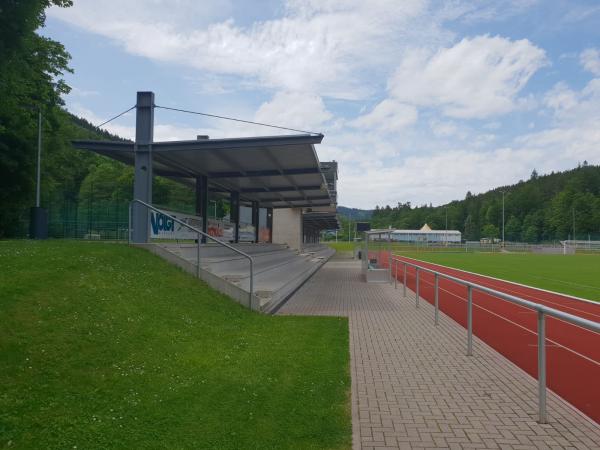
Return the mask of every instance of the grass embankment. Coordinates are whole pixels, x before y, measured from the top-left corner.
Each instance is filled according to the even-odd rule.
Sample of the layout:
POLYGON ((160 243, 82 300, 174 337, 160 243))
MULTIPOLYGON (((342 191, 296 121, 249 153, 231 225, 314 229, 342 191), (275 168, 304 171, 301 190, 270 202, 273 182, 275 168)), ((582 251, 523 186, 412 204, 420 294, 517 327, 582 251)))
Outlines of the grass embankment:
POLYGON ((413 258, 431 262, 528 285, 596 301, 600 301, 600 255, 546 255, 526 253, 445 253, 411 252, 394 252, 413 258))
POLYGON ((62 242, 0 242, 0 447, 25 448, 246 448, 349 448, 351 441, 349 402, 349 363, 347 319, 320 317, 274 317, 251 312, 148 252, 117 244, 62 242))

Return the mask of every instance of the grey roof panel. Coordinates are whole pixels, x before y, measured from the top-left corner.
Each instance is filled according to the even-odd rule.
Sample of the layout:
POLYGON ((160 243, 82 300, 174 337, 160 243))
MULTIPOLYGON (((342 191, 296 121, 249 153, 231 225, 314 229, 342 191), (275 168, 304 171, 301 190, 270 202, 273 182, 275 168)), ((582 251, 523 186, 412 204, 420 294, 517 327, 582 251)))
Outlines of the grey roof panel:
MULTIPOLYGON (((323 135, 292 135, 223 139, 211 139, 184 141, 154 142, 151 147, 153 155, 153 170, 156 175, 169 177, 185 184, 194 185, 196 176, 205 175, 209 177, 209 185, 217 190, 226 191, 240 191, 242 199, 248 201, 259 201, 263 207, 281 208, 299 206, 319 206, 335 204, 335 193, 330 191, 313 145, 322 142, 323 135)), ((130 165, 134 164, 135 143, 129 142, 93 141, 78 140, 73 142, 76 148, 90 150, 130 165)))

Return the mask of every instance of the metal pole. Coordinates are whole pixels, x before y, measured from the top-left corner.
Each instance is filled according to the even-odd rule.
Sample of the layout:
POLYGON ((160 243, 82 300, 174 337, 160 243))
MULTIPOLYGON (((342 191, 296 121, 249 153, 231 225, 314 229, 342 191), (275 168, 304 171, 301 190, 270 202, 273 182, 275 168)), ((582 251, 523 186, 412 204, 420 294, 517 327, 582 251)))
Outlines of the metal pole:
POLYGON ((543 424, 547 423, 546 398, 546 361, 545 338, 545 315, 542 311, 538 311, 538 389, 539 423, 543 424))
POLYGON ((448 240, 447 236, 448 228, 448 221, 447 206, 445 209, 445 237, 444 235, 445 243, 446 248, 448 245, 448 240))
POLYGON ((197 270, 196 272, 197 278, 200 278, 200 251, 201 237, 200 233, 197 233, 197 270))
POLYGON ((253 260, 251 259, 249 260, 250 266, 250 282, 249 301, 249 309, 252 310, 252 304, 253 288, 254 282, 253 275, 254 277, 253 268, 253 260))
POLYGON ((394 269, 394 285, 395 289, 397 289, 397 285, 398 267, 398 262, 400 262, 396 259, 397 260, 393 260, 395 264, 394 269))
POLYGON ((132 207, 132 203, 130 203, 128 207, 128 244, 131 244, 131 223, 132 207))
POLYGON ((504 195, 504 191, 501 191, 502 195, 502 245, 504 245, 505 237, 505 208, 504 195))
POLYGON ((435 273, 434 284, 434 304, 435 308, 434 319, 435 325, 439 325, 439 292, 438 294, 439 286, 439 277, 438 273, 435 273))
POLYGON ((576 240, 575 231, 575 209, 573 206, 572 210, 573 222, 573 238, 574 242, 576 240))
POLYGON ((420 274, 418 266, 416 269, 416 286, 415 295, 415 305, 418 309, 419 305, 419 292, 420 278, 420 274))
POLYGON ((41 159, 42 137, 42 117, 41 106, 38 111, 38 147, 37 162, 36 185, 36 207, 40 207, 40 190, 41 168, 41 159))
POLYGON ((403 278, 403 296, 406 297, 406 291, 407 273, 407 265, 408 264, 404 263, 403 278))
POLYGON ((351 211, 348 218, 348 242, 350 242, 351 236, 351 211))
POLYGON ((467 327, 468 331, 467 350, 467 356, 472 356, 472 287, 468 285, 468 296, 467 327))
POLYGON ((391 283, 392 269, 392 259, 391 240, 391 236, 389 232, 388 235, 388 268, 390 280, 391 283))

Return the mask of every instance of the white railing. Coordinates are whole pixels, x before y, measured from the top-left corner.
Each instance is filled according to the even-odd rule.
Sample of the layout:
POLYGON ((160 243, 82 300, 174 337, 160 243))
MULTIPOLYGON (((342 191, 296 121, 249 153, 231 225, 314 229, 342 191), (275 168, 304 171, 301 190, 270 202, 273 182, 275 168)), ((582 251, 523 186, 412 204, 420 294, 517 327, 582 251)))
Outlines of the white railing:
POLYGON ((419 307, 420 296, 419 287, 419 276, 421 271, 430 273, 434 275, 434 324, 439 325, 439 277, 467 286, 467 356, 472 356, 473 348, 473 318, 472 311, 473 303, 472 298, 474 289, 517 305, 531 309, 537 312, 538 364, 538 417, 540 423, 547 423, 546 396, 546 351, 545 347, 546 333, 545 317, 550 316, 579 326, 600 334, 600 323, 596 322, 530 301, 440 272, 399 259, 400 255, 390 255, 390 272, 394 273, 394 281, 397 288, 398 265, 403 264, 403 294, 406 298, 407 267, 415 267, 416 274, 415 297, 415 307, 419 307), (391 270, 393 261, 395 265, 395 270, 391 270))
POLYGON ((128 242, 131 243, 131 236, 132 226, 131 228, 132 208, 133 204, 137 203, 144 206, 149 209, 160 213, 177 223, 193 231, 197 234, 197 252, 196 256, 197 260, 196 276, 200 279, 200 260, 201 262, 200 253, 201 235, 220 245, 229 249, 249 260, 249 276, 250 274, 249 299, 248 305, 251 310, 252 308, 252 304, 254 277, 253 258, 244 252, 200 230, 153 206, 138 199, 134 199, 129 203, 128 242))

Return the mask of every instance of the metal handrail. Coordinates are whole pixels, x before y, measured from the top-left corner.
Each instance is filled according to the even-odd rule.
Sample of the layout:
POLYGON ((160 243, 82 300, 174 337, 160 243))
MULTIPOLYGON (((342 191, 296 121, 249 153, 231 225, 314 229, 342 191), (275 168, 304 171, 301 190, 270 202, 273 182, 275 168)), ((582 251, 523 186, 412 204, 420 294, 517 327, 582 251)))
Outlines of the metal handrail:
POLYGON ((471 282, 431 269, 399 259, 402 255, 391 255, 390 258, 396 265, 394 273, 397 275, 399 263, 404 265, 403 276, 403 292, 406 297, 406 289, 407 267, 415 267, 417 283, 415 291, 415 300, 417 308, 419 303, 419 272, 422 271, 434 274, 434 291, 435 325, 438 325, 439 305, 439 277, 444 278, 467 287, 468 291, 467 300, 467 356, 472 356, 472 330, 473 326, 472 313, 472 299, 473 289, 483 292, 520 306, 535 310, 538 318, 538 410, 540 423, 547 423, 546 400, 546 351, 545 347, 546 333, 545 319, 546 315, 562 320, 600 334, 600 323, 577 316, 527 300, 475 283, 471 282))
POLYGON ((249 260, 250 283, 249 292, 249 308, 252 309, 252 302, 254 279, 254 262, 252 257, 246 253, 202 231, 151 205, 138 199, 134 199, 129 204, 128 243, 131 243, 131 228, 132 207, 134 203, 140 204, 150 209, 160 213, 174 221, 197 233, 198 237, 197 242, 197 277, 200 278, 200 247, 201 241, 200 236, 203 236, 220 245, 227 248, 249 260))

